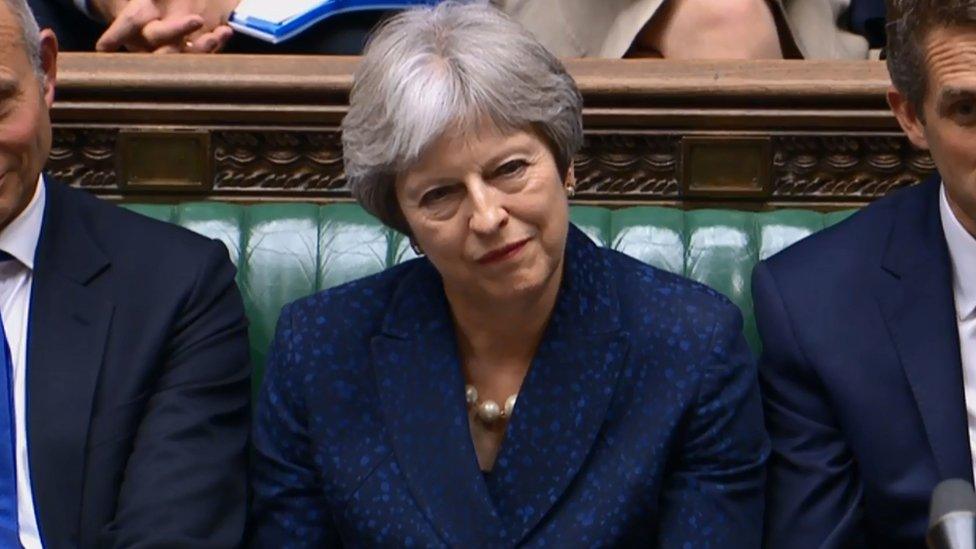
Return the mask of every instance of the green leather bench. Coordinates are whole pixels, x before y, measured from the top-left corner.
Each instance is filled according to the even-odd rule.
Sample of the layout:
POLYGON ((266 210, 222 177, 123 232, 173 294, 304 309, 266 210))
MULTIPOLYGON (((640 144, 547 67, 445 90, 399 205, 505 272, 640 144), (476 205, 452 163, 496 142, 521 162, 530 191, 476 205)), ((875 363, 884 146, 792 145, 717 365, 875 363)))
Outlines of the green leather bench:
MULTIPOLYGON (((262 204, 245 206, 214 202, 201 202, 176 205, 127 204, 131 210, 179 225, 225 243, 238 270, 238 280, 251 324, 250 336, 255 372, 255 385, 259 382, 279 311, 288 301, 376 272, 415 256, 405 238, 385 227, 354 204, 262 204)), ((727 210, 683 210, 654 207, 636 207, 614 210, 595 207, 573 206, 571 220, 597 241, 652 265, 690 277, 724 293, 743 310, 746 337, 754 350, 759 348, 753 315, 750 282, 753 265, 804 237, 846 217, 850 210, 825 214, 804 210, 784 210, 762 213, 727 210)))

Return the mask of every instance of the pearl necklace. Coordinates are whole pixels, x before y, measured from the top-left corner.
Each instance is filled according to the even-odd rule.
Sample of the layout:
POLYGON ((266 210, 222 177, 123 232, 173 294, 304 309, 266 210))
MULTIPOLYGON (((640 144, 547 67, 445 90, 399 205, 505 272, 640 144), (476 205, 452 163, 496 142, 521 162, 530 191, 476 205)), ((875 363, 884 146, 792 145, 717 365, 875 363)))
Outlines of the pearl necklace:
POLYGON ((516 404, 518 393, 509 396, 506 400, 503 408, 495 401, 488 399, 479 401, 479 395, 477 389, 472 385, 469 384, 465 386, 466 400, 469 407, 474 407, 476 417, 485 424, 490 425, 495 423, 500 420, 510 418, 516 404))

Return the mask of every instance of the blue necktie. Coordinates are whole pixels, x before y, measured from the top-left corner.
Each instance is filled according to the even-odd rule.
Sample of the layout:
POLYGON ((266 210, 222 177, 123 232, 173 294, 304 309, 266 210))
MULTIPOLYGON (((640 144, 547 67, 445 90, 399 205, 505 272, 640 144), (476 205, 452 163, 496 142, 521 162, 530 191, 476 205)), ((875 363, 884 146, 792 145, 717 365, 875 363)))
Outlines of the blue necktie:
MULTIPOLYGON (((3 351, 0 355, 0 548, 20 548, 17 500, 17 485, 15 451, 15 427, 14 416, 11 354, 1 316, 0 317, 0 338, 3 344, 3 351)), ((0 263, 15 260, 8 253, 0 251, 0 263)))

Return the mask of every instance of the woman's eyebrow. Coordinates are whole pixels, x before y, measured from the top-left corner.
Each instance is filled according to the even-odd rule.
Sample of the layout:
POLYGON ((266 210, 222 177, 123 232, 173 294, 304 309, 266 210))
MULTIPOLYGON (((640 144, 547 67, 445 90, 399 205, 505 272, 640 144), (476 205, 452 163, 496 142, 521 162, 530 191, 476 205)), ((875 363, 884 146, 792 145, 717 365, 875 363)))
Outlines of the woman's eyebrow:
POLYGON ((490 170, 497 168, 499 163, 500 163, 508 157, 519 154, 528 154, 530 151, 529 147, 522 143, 518 143, 516 144, 506 145, 499 147, 500 151, 494 155, 490 156, 487 162, 483 165, 490 170))

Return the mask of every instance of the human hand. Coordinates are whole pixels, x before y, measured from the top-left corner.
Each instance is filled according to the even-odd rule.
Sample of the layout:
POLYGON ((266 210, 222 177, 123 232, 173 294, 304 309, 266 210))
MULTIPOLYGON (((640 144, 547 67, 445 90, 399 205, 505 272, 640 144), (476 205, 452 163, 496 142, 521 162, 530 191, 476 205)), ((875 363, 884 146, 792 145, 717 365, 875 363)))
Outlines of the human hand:
POLYGON ((129 0, 88 0, 88 4, 93 15, 99 18, 104 22, 108 24, 112 23, 118 14, 127 4, 129 0))
POLYGON ((192 36, 184 36, 185 39, 178 39, 174 42, 167 43, 153 50, 152 53, 215 53, 221 50, 227 42, 233 35, 233 29, 226 25, 221 25, 211 31, 201 34, 197 33, 192 36))
POLYGON ((182 52, 203 53, 218 51, 234 33, 226 24, 227 19, 240 0, 127 0, 95 0, 93 6, 101 16, 112 22, 96 44, 96 51, 110 52, 125 49, 131 51, 170 53, 182 52))

